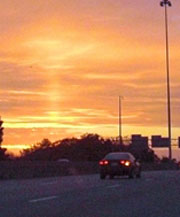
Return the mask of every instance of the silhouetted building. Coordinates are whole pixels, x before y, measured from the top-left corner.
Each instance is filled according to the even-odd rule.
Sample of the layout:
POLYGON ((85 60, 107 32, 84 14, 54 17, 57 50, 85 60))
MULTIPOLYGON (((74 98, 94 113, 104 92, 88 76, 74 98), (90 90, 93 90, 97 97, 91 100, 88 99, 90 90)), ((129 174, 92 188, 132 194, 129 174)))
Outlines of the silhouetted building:
POLYGON ((160 135, 154 135, 151 137, 152 141, 152 147, 169 147, 170 143, 169 138, 165 137, 163 137, 160 135))

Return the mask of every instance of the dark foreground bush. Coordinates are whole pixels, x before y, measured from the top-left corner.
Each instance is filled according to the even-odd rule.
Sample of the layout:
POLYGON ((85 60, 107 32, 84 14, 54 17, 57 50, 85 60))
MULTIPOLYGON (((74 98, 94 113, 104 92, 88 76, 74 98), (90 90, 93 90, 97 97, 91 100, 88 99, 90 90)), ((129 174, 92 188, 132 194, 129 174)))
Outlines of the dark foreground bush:
MULTIPOLYGON (((28 178, 47 177, 63 176, 72 175, 94 174, 99 172, 99 169, 98 162, 72 162, 69 164, 63 164, 58 162, 52 161, 3 161, 1 162, 0 163, 0 179, 24 179, 28 178)), ((143 163, 142 166, 142 171, 163 170, 175 170, 179 168, 176 163, 143 163)))

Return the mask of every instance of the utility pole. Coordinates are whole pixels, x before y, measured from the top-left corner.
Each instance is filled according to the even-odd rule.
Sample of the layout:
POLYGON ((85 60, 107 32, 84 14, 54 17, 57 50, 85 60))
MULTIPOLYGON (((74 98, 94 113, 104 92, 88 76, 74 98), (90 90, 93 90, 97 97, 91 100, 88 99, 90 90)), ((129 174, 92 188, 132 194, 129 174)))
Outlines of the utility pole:
POLYGON ((167 79, 167 108, 168 124, 168 130, 169 146, 169 158, 171 161, 172 157, 171 142, 171 104, 170 97, 171 99, 170 92, 170 83, 169 66, 169 48, 168 31, 168 12, 167 8, 172 6, 171 2, 168 0, 163 0, 160 2, 160 6, 165 8, 165 29, 166 45, 166 63, 167 79))

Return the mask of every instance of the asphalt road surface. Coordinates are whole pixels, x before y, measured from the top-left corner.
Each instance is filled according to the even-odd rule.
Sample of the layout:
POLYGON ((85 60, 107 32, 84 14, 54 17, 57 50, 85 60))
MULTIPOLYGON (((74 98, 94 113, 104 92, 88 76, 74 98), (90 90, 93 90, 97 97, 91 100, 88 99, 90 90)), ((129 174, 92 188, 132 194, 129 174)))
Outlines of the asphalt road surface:
POLYGON ((104 180, 100 180, 98 175, 74 176, 27 180, 22 180, 0 181, 0 217, 180 217, 180 171, 160 171, 156 172, 144 172, 141 179, 116 178, 113 180, 108 179, 104 180))

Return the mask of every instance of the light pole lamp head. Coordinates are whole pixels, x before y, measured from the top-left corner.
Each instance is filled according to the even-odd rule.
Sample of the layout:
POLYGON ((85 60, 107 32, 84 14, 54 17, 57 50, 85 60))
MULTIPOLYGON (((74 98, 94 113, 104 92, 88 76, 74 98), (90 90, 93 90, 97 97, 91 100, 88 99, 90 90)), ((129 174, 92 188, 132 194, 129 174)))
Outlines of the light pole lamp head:
POLYGON ((164 5, 164 3, 162 2, 160 2, 160 6, 163 7, 164 5))
POLYGON ((168 6, 170 6, 171 8, 172 5, 170 1, 168 1, 168 6))
POLYGON ((170 8, 172 6, 171 2, 168 0, 162 0, 160 3, 161 8, 162 7, 166 5, 168 5, 170 8))

